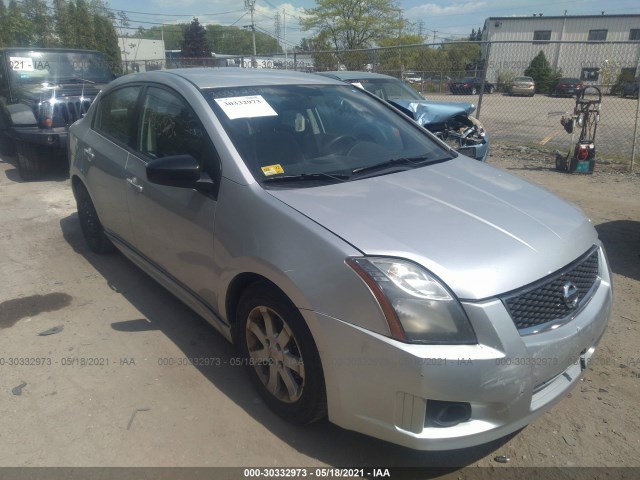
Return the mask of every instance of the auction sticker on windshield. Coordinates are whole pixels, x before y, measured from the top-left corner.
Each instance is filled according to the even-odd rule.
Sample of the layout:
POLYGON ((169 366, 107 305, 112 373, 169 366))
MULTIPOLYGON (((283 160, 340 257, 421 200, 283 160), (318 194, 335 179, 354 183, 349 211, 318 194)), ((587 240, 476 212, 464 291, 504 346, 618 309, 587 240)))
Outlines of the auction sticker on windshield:
POLYGON ((17 71, 34 71, 33 59, 29 57, 9 57, 10 63, 10 69, 17 71))
POLYGON ((273 109, 261 95, 253 96, 231 97, 226 98, 214 99, 230 120, 241 118, 249 118, 271 116, 277 116, 277 114, 273 109))

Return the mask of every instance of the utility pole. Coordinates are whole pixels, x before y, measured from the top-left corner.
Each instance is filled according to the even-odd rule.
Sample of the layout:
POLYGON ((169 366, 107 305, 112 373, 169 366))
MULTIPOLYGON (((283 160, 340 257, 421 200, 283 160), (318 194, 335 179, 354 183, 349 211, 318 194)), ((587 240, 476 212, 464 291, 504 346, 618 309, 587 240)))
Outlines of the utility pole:
POLYGON ((284 43, 285 61, 285 69, 288 69, 288 61, 286 33, 286 11, 284 8, 282 12, 283 18, 284 36, 284 40, 283 45, 284 43))
POLYGON ((252 41, 253 50, 252 63, 252 68, 256 68, 256 51, 255 28, 254 18, 255 4, 255 0, 245 0, 245 7, 250 10, 251 17, 251 21, 252 41))
POLYGON ((402 10, 400 7, 398 10, 399 19, 398 28, 398 54, 400 73, 400 79, 404 79, 404 69, 402 63, 402 48, 400 48, 402 33, 402 27, 403 21, 402 14, 402 10))

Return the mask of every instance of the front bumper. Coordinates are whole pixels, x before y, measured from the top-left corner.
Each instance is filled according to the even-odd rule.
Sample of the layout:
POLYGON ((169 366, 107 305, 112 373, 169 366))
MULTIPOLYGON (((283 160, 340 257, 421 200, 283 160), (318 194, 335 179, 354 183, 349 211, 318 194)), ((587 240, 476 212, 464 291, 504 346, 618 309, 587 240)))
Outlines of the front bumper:
POLYGON ((578 381, 589 362, 608 322, 612 301, 612 293, 608 268, 604 254, 600 251, 602 269, 600 285, 587 306, 570 322, 556 329, 529 336, 521 336, 500 300, 489 300, 479 303, 463 303, 478 338, 478 345, 418 345, 406 344, 325 315, 309 311, 302 312, 314 336, 323 362, 330 420, 339 426, 418 450, 445 450, 471 447, 500 438, 521 428, 542 414, 565 395, 578 381), (469 420, 450 427, 426 426, 426 409, 428 401, 467 402, 471 405, 471 416, 469 420))
POLYGON ((485 132, 485 134, 483 142, 479 144, 466 146, 458 148, 456 148, 456 151, 463 155, 482 162, 485 162, 488 156, 489 148, 489 134, 485 132))
POLYGON ((67 127, 59 127, 48 129, 43 129, 36 127, 14 127, 9 132, 9 136, 16 141, 48 147, 54 149, 65 149, 67 145, 68 135, 68 131, 67 127))

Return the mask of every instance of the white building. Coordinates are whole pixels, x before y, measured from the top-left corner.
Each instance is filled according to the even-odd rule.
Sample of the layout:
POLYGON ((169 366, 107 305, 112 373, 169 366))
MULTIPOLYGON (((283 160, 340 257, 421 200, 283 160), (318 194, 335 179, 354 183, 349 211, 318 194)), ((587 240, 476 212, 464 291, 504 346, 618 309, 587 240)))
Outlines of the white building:
POLYGON ((121 59, 125 66, 125 70, 132 71, 141 71, 159 69, 164 65, 165 57, 165 49, 164 40, 153 40, 128 37, 119 37, 118 42, 121 52, 121 59))
POLYGON ((624 68, 634 76, 639 75, 640 57, 640 14, 630 15, 543 16, 539 15, 527 17, 491 17, 486 20, 483 40, 493 42, 490 47, 484 46, 484 55, 487 60, 487 79, 494 82, 500 73, 508 72, 521 76, 534 57, 543 50, 553 70, 561 69, 563 76, 576 77, 591 83, 611 83, 624 68))

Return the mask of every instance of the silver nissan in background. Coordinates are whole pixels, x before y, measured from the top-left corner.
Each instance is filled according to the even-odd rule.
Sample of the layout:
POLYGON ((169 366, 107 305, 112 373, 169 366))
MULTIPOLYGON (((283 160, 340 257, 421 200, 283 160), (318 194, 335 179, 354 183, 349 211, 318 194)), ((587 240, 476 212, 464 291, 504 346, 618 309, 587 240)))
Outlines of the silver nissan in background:
POLYGON ((212 324, 242 352, 252 381, 264 400, 277 414, 300 424, 326 417, 337 425, 415 449, 440 450, 468 447, 492 440, 519 429, 546 411, 578 382, 604 332, 610 313, 612 297, 610 268, 595 230, 580 210, 539 187, 461 155, 383 101, 341 81, 301 73, 236 69, 194 69, 151 72, 120 77, 101 92, 85 117, 70 128, 70 176, 82 231, 91 250, 103 254, 116 248, 212 324))

